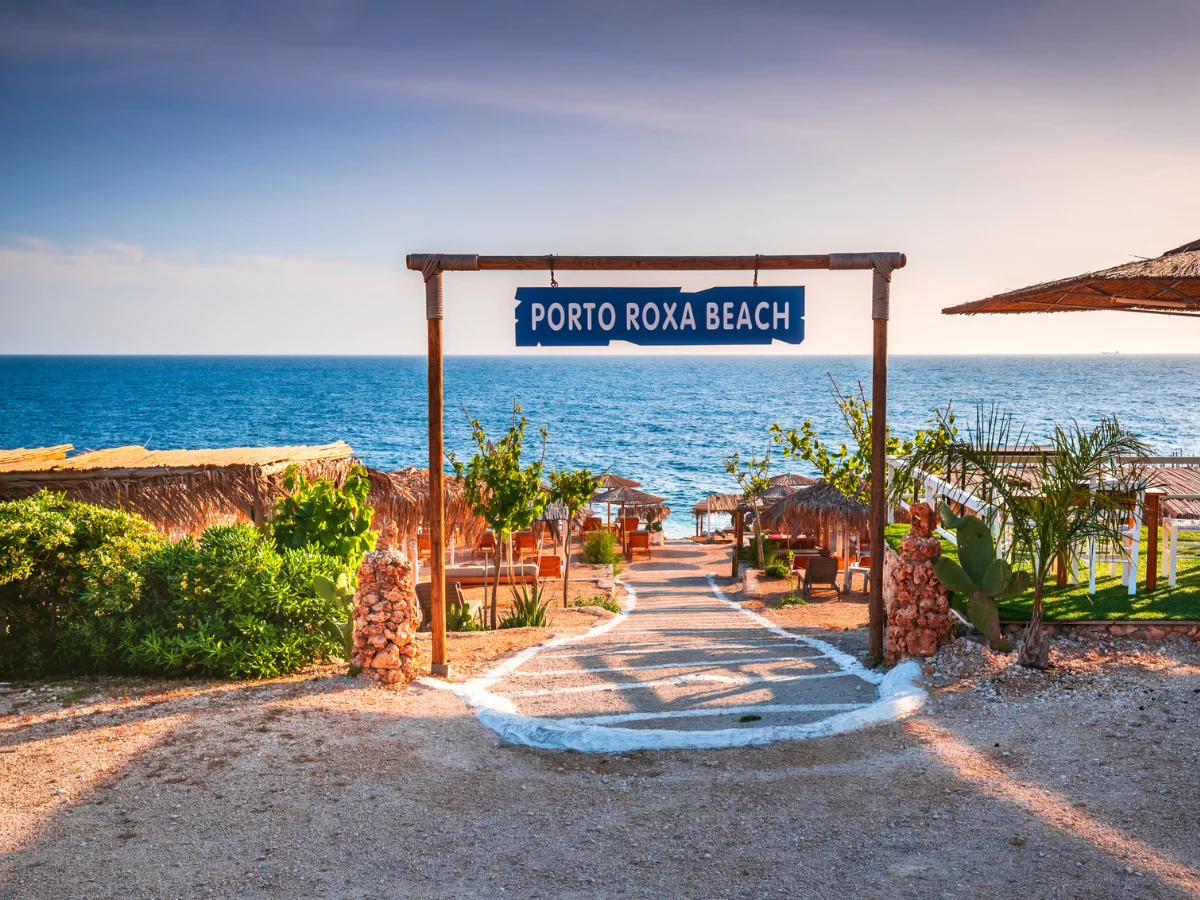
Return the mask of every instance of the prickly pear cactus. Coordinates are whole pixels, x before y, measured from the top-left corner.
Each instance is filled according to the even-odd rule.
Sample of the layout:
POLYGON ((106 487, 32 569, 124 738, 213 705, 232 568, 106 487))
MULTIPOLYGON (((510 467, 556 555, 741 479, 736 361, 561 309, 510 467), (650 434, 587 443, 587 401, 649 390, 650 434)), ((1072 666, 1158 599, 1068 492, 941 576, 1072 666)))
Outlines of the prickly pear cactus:
POLYGON ((942 557, 935 565, 935 574, 943 585, 967 597, 968 618, 978 631, 986 636, 993 651, 1010 652, 1012 644, 1002 637, 996 600, 1020 595, 1030 587, 1030 573, 1013 569, 1006 560, 996 557, 991 531, 981 519, 972 515, 957 515, 945 502, 938 506, 939 519, 956 533, 959 562, 942 557))

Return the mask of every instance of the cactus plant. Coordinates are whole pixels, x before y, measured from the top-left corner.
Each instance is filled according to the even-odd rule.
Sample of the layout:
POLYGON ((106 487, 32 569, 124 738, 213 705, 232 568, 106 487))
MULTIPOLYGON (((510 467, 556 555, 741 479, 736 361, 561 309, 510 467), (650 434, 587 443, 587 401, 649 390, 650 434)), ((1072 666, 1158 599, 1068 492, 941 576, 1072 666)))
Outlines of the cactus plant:
POLYGON ((1012 644, 1002 637, 996 600, 1020 595, 1030 587, 1031 578, 1028 572, 1013 569, 1007 560, 996 557, 991 531, 981 519, 970 514, 959 516, 944 502, 938 505, 939 519, 956 533, 959 562, 942 557, 935 565, 935 574, 943 585, 966 596, 968 617, 974 627, 987 638, 992 650, 1011 652, 1012 644))

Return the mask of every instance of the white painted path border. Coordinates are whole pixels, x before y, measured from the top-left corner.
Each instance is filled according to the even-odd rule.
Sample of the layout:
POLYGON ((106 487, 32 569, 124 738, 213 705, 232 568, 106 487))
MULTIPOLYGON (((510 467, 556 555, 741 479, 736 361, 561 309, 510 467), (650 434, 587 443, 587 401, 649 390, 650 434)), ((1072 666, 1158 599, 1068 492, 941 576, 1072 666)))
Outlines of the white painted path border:
MULTIPOLYGON (((795 725, 692 731, 621 728, 579 720, 533 717, 520 714, 509 698, 490 692, 490 687, 540 652, 600 635, 618 626, 636 606, 637 592, 631 584, 624 584, 628 598, 620 614, 580 635, 562 638, 522 650, 487 673, 462 684, 452 684, 429 678, 419 679, 423 685, 455 693, 475 711, 481 722, 511 743, 547 749, 605 753, 673 749, 719 749, 835 735, 894 720, 913 714, 924 704, 927 694, 918 684, 921 668, 913 661, 905 661, 883 675, 865 667, 851 655, 819 639, 790 632, 725 597, 711 573, 707 578, 715 597, 774 634, 815 649, 843 670, 877 686, 877 701, 863 707, 847 710, 816 722, 795 725)), ((639 719, 677 717, 669 713, 645 713, 639 719)))

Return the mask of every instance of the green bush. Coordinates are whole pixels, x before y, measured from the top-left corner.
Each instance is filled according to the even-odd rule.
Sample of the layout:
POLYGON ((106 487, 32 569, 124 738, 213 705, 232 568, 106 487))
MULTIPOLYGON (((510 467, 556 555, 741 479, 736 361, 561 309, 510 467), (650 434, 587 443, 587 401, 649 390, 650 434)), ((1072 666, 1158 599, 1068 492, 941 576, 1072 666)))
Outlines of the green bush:
POLYGON ((188 538, 155 554, 148 560, 141 602, 121 625, 120 660, 130 671, 173 675, 196 674, 219 677, 272 677, 316 661, 323 661, 343 652, 341 629, 347 614, 338 599, 321 598, 314 586, 318 577, 336 579, 342 572, 343 561, 312 549, 281 549, 250 525, 210 526, 198 541, 188 538))
POLYGON ((95 617, 126 609, 139 600, 142 582, 140 568, 145 559, 168 542, 145 520, 131 513, 70 501, 63 494, 44 491, 27 498, 0 504, 0 672, 31 678, 60 669, 61 642, 69 648, 76 644, 75 635, 89 630, 95 617))
POLYGON ((589 564, 598 565, 613 564, 619 561, 620 557, 615 534, 607 530, 600 529, 590 532, 584 539, 581 550, 582 559, 589 564))
POLYGON ((543 601, 544 589, 537 583, 531 586, 523 585, 520 589, 512 588, 513 607, 498 624, 498 628, 539 627, 547 627, 548 623, 547 610, 550 603, 549 598, 543 601))
MULTIPOLYGON (((746 547, 743 552, 743 560, 757 566, 758 562, 758 547, 759 537, 756 536, 748 540, 746 547)), ((765 562, 769 564, 775 557, 774 542, 767 538, 762 538, 763 546, 763 558, 765 562)))
POLYGON ((215 526, 199 537, 171 543, 138 516, 66 500, 62 495, 43 492, 29 498, 0 505, 0 673, 23 677, 75 673, 193 674, 218 677, 271 677, 343 652, 344 596, 318 594, 318 580, 344 584, 348 559, 327 555, 310 542, 299 548, 282 547, 251 526, 215 526))
POLYGON ((779 607, 798 605, 807 605, 808 601, 800 597, 794 595, 790 595, 781 599, 778 604, 779 607))
POLYGON ((598 595, 590 599, 578 598, 570 604, 574 607, 597 606, 619 615, 622 612, 620 604, 614 599, 600 595, 598 595))
POLYGON ((787 578, 790 574, 790 568, 786 561, 782 561, 777 558, 768 563, 764 570, 764 574, 767 578, 776 579, 780 579, 787 578))

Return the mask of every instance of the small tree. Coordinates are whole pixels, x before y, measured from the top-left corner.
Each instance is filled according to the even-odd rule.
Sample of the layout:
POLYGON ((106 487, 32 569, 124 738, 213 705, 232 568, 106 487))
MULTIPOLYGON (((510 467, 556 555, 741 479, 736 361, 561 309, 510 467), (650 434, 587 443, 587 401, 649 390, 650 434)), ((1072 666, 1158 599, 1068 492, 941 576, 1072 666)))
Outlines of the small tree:
POLYGON ((551 493, 549 499, 563 505, 567 514, 564 531, 563 606, 568 606, 569 573, 571 556, 571 530, 574 519, 600 487, 600 478, 585 468, 577 470, 557 471, 550 474, 551 493))
POLYGON ((743 498, 752 506, 755 522, 758 563, 759 570, 766 569, 759 504, 759 497, 772 486, 769 479, 770 463, 769 454, 760 459, 754 456, 745 461, 741 460, 739 453, 736 452, 726 460, 726 471, 734 477, 742 491, 743 498))
POLYGON ((514 532, 530 527, 545 509, 546 497, 540 488, 547 437, 546 428, 541 429, 542 445, 542 458, 526 467, 521 466, 527 420, 520 415, 521 407, 514 402, 512 423, 506 436, 497 443, 488 440, 481 422, 468 416, 476 452, 467 464, 460 463, 451 452, 450 460, 456 475, 463 480, 464 495, 476 514, 492 528, 496 546, 496 574, 493 582, 490 609, 490 625, 494 630, 497 626, 497 601, 501 548, 514 532))
POLYGON ((1011 529, 1013 540, 1012 555, 1021 550, 1031 558, 1034 592, 1030 620, 1017 660, 1026 667, 1045 669, 1048 665, 1049 643, 1043 628, 1043 595, 1045 583, 1058 559, 1072 559, 1080 546, 1092 540, 1107 544, 1122 544, 1132 503, 1146 482, 1144 459, 1151 449, 1112 418, 1105 418, 1090 431, 1073 422, 1067 427, 1055 426, 1049 446, 1036 446, 1022 429, 1013 429, 1011 416, 993 407, 978 409, 976 425, 965 440, 955 439, 943 447, 918 448, 905 464, 908 474, 938 465, 946 482, 976 496, 993 509, 993 524, 1011 529))
MULTIPOLYGON (((834 397, 853 442, 853 450, 844 443, 834 450, 820 438, 810 418, 799 428, 785 429, 777 423, 770 427, 773 442, 782 447, 783 457, 807 461, 816 467, 827 483, 833 485, 846 497, 869 503, 871 482, 872 428, 871 401, 867 398, 860 381, 857 395, 843 393, 830 374, 834 397)), ((893 435, 890 428, 886 429, 885 449, 888 456, 907 456, 919 449, 942 450, 956 435, 954 414, 947 408, 945 414, 936 409, 924 429, 918 430, 912 439, 900 439, 893 435)), ((913 485, 903 484, 901 492, 913 485)))

